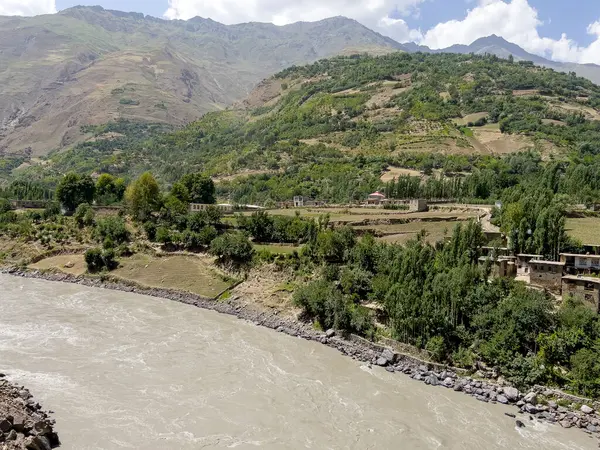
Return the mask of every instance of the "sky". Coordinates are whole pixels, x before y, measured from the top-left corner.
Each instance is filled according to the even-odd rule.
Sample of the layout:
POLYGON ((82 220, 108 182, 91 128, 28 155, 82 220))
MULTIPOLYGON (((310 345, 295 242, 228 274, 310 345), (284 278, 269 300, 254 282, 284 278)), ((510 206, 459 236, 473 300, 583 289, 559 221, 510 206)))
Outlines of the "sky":
POLYGON ((100 5, 108 9, 134 11, 168 19, 188 19, 195 16, 207 17, 228 24, 252 21, 270 22, 281 25, 302 20, 312 21, 340 15, 355 19, 372 29, 402 42, 412 41, 434 48, 443 48, 456 44, 469 44, 478 38, 494 34, 501 36, 531 52, 557 61, 600 64, 600 0, 0 0, 0 15, 32 15, 52 13, 79 4, 100 5))

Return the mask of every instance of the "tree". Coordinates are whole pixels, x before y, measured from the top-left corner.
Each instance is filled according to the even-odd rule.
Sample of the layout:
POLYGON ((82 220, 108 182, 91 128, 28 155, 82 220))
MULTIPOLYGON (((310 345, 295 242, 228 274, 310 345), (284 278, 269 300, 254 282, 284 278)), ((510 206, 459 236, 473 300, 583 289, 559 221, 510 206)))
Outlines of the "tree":
POLYGON ((92 203, 95 195, 95 185, 91 177, 87 175, 82 176, 72 172, 65 175, 60 181, 56 190, 56 198, 65 209, 68 212, 73 212, 81 203, 92 203))
POLYGON ((213 255, 218 257, 221 263, 237 265, 242 265, 251 261, 255 250, 245 234, 237 232, 239 233, 228 233, 218 237, 212 241, 210 250, 213 255))
POLYGON ((142 175, 128 187, 125 194, 125 198, 129 209, 134 219, 141 222, 145 221, 151 217, 152 213, 159 211, 161 203, 161 195, 159 186, 152 174, 147 172, 142 175))
POLYGON ((96 183, 96 199, 98 203, 107 205, 122 201, 126 188, 126 184, 124 178, 117 178, 109 174, 101 174, 96 183))
POLYGON ((90 205, 86 203, 83 203, 78 206, 73 216, 75 220, 80 228, 93 225, 94 221, 94 215, 95 217, 94 211, 90 205))
MULTIPOLYGON (((182 201, 187 201, 191 203, 208 204, 213 204, 216 202, 215 197, 215 188, 214 183, 211 178, 198 173, 194 174, 188 174, 182 177, 178 184, 179 184, 187 190, 187 199, 184 197, 179 199, 182 201)), ((178 186, 177 191, 177 195, 183 195, 185 191, 178 186)))

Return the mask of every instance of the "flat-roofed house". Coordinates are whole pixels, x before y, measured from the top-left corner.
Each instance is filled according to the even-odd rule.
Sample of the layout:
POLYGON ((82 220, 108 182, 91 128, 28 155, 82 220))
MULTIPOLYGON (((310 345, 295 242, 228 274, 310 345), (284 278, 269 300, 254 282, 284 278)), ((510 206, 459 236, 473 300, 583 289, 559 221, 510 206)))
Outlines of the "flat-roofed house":
POLYGON ((567 275, 562 278, 562 293, 563 299, 568 295, 578 298, 591 308, 597 313, 600 313, 600 278, 578 276, 576 275, 567 275))
POLYGON ((532 260, 529 262, 530 274, 530 284, 533 285, 545 288, 555 293, 561 294, 563 273, 565 262, 560 262, 539 260, 532 260))
POLYGON ((544 257, 542 255, 526 254, 517 254, 517 275, 520 276, 529 275, 530 269, 530 261, 535 260, 540 260, 544 257))
POLYGON ((561 262, 565 262, 565 269, 567 273, 575 275, 580 274, 585 274, 600 273, 600 255, 563 253, 560 256, 561 262))

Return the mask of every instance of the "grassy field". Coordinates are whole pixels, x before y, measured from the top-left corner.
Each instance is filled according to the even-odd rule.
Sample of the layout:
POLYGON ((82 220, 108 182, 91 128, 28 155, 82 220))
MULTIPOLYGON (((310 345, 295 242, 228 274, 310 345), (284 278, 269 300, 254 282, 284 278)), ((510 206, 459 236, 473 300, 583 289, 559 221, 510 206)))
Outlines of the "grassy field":
POLYGON ((403 244, 412 239, 422 230, 427 231, 427 241, 433 243, 443 239, 446 236, 451 235, 455 226, 465 222, 457 221, 442 221, 440 222, 414 222, 403 224, 382 225, 370 226, 359 226, 354 228, 361 230, 370 230, 379 236, 380 240, 391 243, 398 243, 403 244))
POLYGON ((567 219, 566 224, 567 233, 573 237, 580 240, 583 244, 600 245, 600 218, 590 217, 586 218, 573 218, 567 219))
POLYGON ((267 250, 275 254, 290 254, 296 251, 300 251, 301 247, 297 246, 289 245, 267 244, 254 244, 254 248, 257 252, 263 250, 267 250))
POLYGON ((37 263, 30 265, 30 269, 40 270, 57 269, 65 273, 77 276, 84 274, 87 270, 83 255, 60 255, 41 260, 37 263))
MULTIPOLYGON (((302 217, 311 217, 316 218, 322 215, 329 214, 331 222, 345 222, 349 223, 367 220, 390 220, 399 219, 410 221, 440 219, 466 219, 477 216, 476 212, 459 210, 455 211, 450 210, 444 211, 435 210, 426 212, 412 213, 405 211, 386 210, 381 208, 292 208, 288 209, 268 210, 269 215, 294 216, 298 211, 302 217)), ((251 215, 251 212, 247 212, 246 215, 251 215)))
POLYGON ((218 274, 208 263, 197 257, 178 255, 158 257, 142 254, 137 254, 129 258, 125 258, 120 261, 121 266, 110 274, 114 276, 139 283, 145 286, 183 290, 207 297, 214 297, 229 287, 231 283, 218 274))

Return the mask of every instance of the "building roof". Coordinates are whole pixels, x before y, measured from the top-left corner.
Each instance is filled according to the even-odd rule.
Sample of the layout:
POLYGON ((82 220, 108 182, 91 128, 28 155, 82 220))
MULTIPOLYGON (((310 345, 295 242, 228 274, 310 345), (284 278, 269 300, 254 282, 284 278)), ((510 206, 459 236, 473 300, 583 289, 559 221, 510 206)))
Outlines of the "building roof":
POLYGON ((560 256, 574 257, 593 258, 600 258, 600 255, 581 254, 569 253, 561 253, 560 256))
POLYGON ((552 265, 563 266, 567 263, 561 262, 552 261, 538 260, 534 260, 536 261, 531 261, 531 264, 535 264, 552 265))
POLYGON ((517 257, 525 257, 542 258, 543 256, 544 255, 531 254, 518 254, 517 257))
POLYGON ((380 197, 385 198, 385 195, 377 191, 369 195, 369 197, 380 197))
POLYGON ((563 280, 580 281, 590 282, 593 283, 600 284, 600 278, 589 277, 585 277, 574 275, 567 275, 562 277, 563 280))

